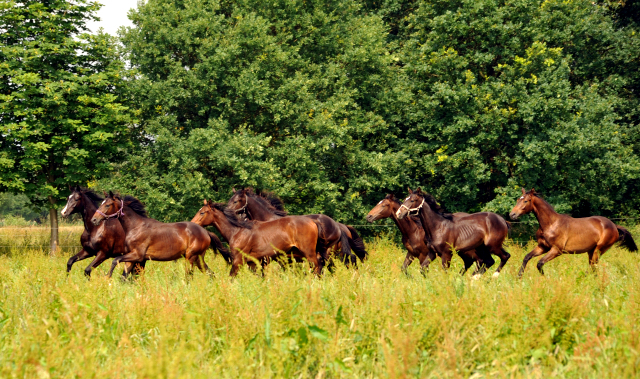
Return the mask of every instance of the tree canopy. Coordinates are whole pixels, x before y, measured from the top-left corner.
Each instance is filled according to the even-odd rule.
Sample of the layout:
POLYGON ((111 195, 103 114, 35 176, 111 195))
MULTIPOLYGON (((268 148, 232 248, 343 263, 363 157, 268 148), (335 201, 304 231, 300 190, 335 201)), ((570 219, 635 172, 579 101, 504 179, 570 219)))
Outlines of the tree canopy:
POLYGON ((350 223, 362 219, 368 208, 388 192, 404 193, 407 186, 424 186, 454 211, 492 210, 504 213, 512 206, 520 186, 535 187, 563 211, 575 213, 633 214, 638 207, 637 199, 640 162, 638 155, 638 42, 635 18, 624 15, 625 5, 584 1, 386 1, 382 2, 294 1, 174 1, 149 0, 130 15, 135 25, 124 32, 122 39, 128 58, 140 79, 131 83, 148 141, 120 166, 117 174, 101 183, 132 191, 146 199, 155 216, 170 220, 190 218, 202 198, 227 199, 233 186, 251 186, 278 192, 293 213, 323 212, 350 223))
POLYGON ((520 187, 535 188, 561 211, 575 214, 636 215, 640 206, 640 134, 638 6, 633 2, 586 1, 400 0, 342 2, 329 0, 188 0, 182 1, 148 0, 129 14, 135 26, 121 31, 122 57, 110 37, 100 34, 77 37, 96 6, 88 3, 39 2, 5 9, 2 57, 2 135, 0 190, 28 191, 40 199, 58 195, 60 185, 98 180, 98 186, 134 194, 146 202, 153 216, 169 222, 191 218, 203 198, 228 199, 232 187, 251 186, 280 194, 291 213, 325 213, 343 222, 359 222, 370 207, 387 193, 404 194, 407 186, 422 186, 453 211, 493 210, 504 214, 512 207, 520 187), (53 43, 47 33, 61 36, 53 43))
POLYGON ((105 175, 111 168, 110 162, 133 145, 129 127, 132 122, 132 116, 119 96, 127 82, 123 80, 123 62, 118 56, 114 37, 101 33, 87 35, 85 23, 100 6, 86 1, 51 1, 11 1, 0 3, 0 114, 0 191, 26 194, 34 206, 45 206, 51 209, 51 221, 56 222, 56 210, 67 195, 66 189, 69 184, 85 183, 105 175))

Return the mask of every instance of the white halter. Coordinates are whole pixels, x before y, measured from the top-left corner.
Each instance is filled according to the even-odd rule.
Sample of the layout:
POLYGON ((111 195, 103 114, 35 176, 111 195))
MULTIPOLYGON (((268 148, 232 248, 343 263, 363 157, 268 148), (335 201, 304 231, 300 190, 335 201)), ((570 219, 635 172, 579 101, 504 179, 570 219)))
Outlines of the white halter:
POLYGON ((403 208, 407 209, 409 215, 410 214, 413 212, 417 212, 416 213, 423 207, 425 201, 424 197, 421 203, 418 207, 414 208, 409 208, 403 204, 401 204, 399 209, 398 209, 396 213, 396 217, 399 217, 399 214, 402 209, 403 208))

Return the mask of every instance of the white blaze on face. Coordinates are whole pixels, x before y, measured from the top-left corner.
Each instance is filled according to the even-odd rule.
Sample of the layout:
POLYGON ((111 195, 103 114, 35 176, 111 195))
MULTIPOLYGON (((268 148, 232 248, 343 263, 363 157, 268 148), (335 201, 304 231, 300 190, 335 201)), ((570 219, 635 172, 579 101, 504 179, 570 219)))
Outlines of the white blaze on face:
POLYGON ((69 195, 67 203, 61 212, 64 215, 67 209, 69 200, 70 200, 73 195, 74 194, 70 195, 69 195))
POLYGON ((384 201, 382 200, 377 204, 379 205, 384 201))
POLYGON ((405 202, 409 200, 411 198, 409 197, 408 196, 405 200, 405 202))
POLYGON ((524 199, 524 196, 523 196, 521 197, 520 198, 520 199, 524 199))

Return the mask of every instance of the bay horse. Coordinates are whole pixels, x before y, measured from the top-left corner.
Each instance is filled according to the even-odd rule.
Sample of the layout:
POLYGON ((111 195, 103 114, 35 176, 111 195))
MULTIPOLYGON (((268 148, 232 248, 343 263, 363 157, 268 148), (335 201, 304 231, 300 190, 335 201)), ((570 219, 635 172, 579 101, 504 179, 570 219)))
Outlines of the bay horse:
MULTIPOLYGON (((435 260, 436 254, 429 246, 428 241, 425 241, 425 232, 419 217, 410 215, 399 220, 396 214, 401 206, 401 202, 392 194, 388 194, 369 212, 365 218, 369 223, 386 218, 391 218, 394 222, 401 232, 403 244, 407 250, 407 254, 401 270, 406 273, 408 267, 416 257, 420 261, 422 275, 424 275, 432 261, 435 260)), ((445 269, 449 267, 450 263, 450 255, 448 262, 446 254, 442 259, 442 264, 445 269)), ((455 218, 466 216, 470 214, 460 212, 452 215, 455 218)), ((475 260, 475 254, 472 254, 472 259, 475 260)))
POLYGON ((316 275, 320 276, 327 255, 318 246, 319 234, 321 226, 318 222, 302 216, 288 216, 265 222, 240 220, 234 211, 226 208, 225 204, 204 200, 204 205, 193 218, 192 222, 204 227, 213 225, 228 242, 233 259, 230 275, 235 278, 242 264, 247 263, 252 270, 256 269, 256 261, 262 262, 263 266, 272 259, 286 254, 297 259, 306 258, 314 267, 316 275))
POLYGON ((409 194, 395 215, 401 220, 410 213, 417 212, 426 234, 426 238, 431 244, 431 248, 445 259, 450 259, 453 250, 457 251, 460 256, 464 261, 465 267, 464 272, 470 267, 474 260, 471 254, 475 249, 475 259, 479 267, 474 277, 482 274, 495 263, 490 254, 498 256, 501 262, 493 276, 498 276, 511 255, 502 246, 510 228, 507 222, 497 214, 490 212, 481 212, 455 218, 444 210, 431 195, 418 188, 415 192, 409 189, 409 194))
MULTIPOLYGON (((84 229, 80 239, 82 248, 78 253, 70 258, 67 263, 67 272, 70 272, 74 263, 90 257, 95 257, 91 263, 85 268, 84 272, 87 277, 90 277, 92 270, 97 267, 107 259, 119 256, 125 254, 124 241, 124 232, 121 225, 117 220, 111 219, 97 226, 90 222, 91 218, 97 209, 99 205, 104 199, 92 191, 78 186, 69 189, 73 192, 67 197, 67 202, 61 213, 62 217, 67 217, 72 214, 76 213, 80 213, 83 219, 84 229)), ((132 272, 138 272, 144 269, 145 261, 137 263, 132 272)), ((126 265, 131 272, 131 262, 126 265)))
MULTIPOLYGON (((91 220, 94 225, 98 225, 103 221, 115 217, 120 223, 124 232, 125 255, 114 258, 108 276, 110 277, 119 262, 142 262, 147 260, 158 261, 173 261, 185 256, 191 265, 187 270, 187 274, 191 274, 194 265, 203 272, 212 273, 204 259, 205 251, 211 247, 215 252, 219 251, 228 262, 231 258, 229 252, 224 248, 217 236, 194 223, 188 222, 164 223, 148 217, 143 204, 137 198, 130 196, 120 197, 109 191, 109 194, 96 211, 91 220)), ((129 273, 125 270, 125 275, 129 273)))
MULTIPOLYGON (((367 257, 367 252, 362 240, 354 228, 337 222, 328 216, 320 214, 303 215, 302 217, 307 217, 319 222, 321 226, 320 240, 324 249, 328 250, 327 256, 335 255, 339 255, 341 260, 346 263, 356 264, 356 256, 363 262, 367 257), (355 254, 350 253, 352 249, 355 254)), ((250 220, 263 221, 269 221, 288 216, 287 212, 285 211, 281 200, 276 196, 270 193, 256 194, 251 187, 236 191, 234 190, 234 194, 229 200, 226 207, 240 214, 250 220)))
POLYGON ((532 211, 539 223, 539 228, 536 233, 536 237, 538 244, 531 252, 526 255, 519 271, 519 277, 523 274, 527 264, 531 258, 545 254, 537 263, 537 267, 540 273, 544 275, 543 266, 549 261, 565 253, 571 254, 588 253, 589 264, 594 271, 600 256, 606 252, 612 245, 619 241, 622 246, 633 252, 638 250, 631 234, 627 229, 615 224, 610 220, 601 216, 595 216, 580 218, 576 218, 557 213, 552 206, 538 195, 533 188, 528 192, 522 187, 522 194, 510 213, 510 217, 514 220, 532 211))

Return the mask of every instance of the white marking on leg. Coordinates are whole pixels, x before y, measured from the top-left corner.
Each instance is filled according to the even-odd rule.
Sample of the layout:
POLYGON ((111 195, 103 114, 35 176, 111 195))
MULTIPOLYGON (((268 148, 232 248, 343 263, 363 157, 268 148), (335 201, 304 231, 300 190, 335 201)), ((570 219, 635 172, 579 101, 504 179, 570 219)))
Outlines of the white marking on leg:
POLYGON ((499 277, 500 273, 501 272, 496 272, 498 271, 494 272, 493 276, 494 278, 499 277))
POLYGON ((476 274, 472 276, 473 281, 474 280, 477 280, 481 278, 482 275, 480 274, 476 274))

